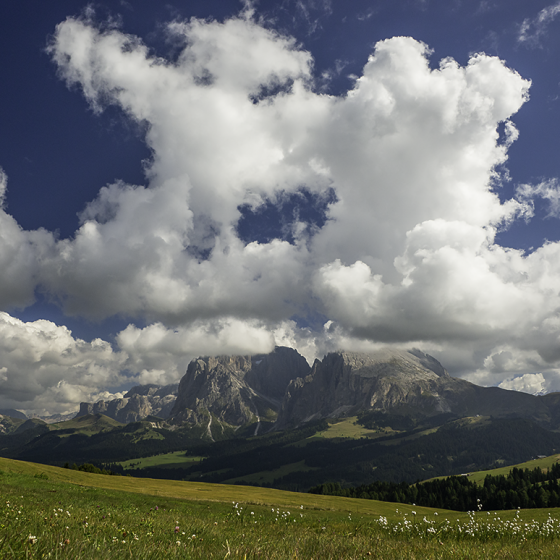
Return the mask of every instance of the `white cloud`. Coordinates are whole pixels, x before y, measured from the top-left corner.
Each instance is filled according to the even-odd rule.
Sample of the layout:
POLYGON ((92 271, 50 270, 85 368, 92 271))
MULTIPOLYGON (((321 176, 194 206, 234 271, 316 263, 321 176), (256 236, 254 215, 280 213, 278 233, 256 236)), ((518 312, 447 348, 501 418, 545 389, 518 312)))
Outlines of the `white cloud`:
POLYGON ((86 21, 69 19, 58 27, 51 51, 67 81, 80 83, 87 98, 99 109, 101 101, 117 103, 134 118, 149 122, 148 142, 155 153, 149 172, 150 188, 109 185, 84 212, 85 221, 74 240, 61 242, 59 254, 44 267, 48 287, 65 295, 68 311, 104 315, 117 312, 147 315, 155 319, 181 321, 205 315, 249 314, 260 317, 288 318, 296 305, 310 296, 307 287, 318 263, 363 261, 391 279, 397 278, 392 262, 404 250, 407 232, 423 221, 436 219, 459 220, 481 227, 506 221, 520 208, 513 203, 502 205, 489 186, 496 165, 505 162, 507 145, 499 145, 495 126, 517 111, 526 98, 528 84, 496 58, 476 55, 465 69, 447 58, 435 72, 428 69, 426 46, 406 37, 380 42, 355 87, 345 99, 314 93, 308 86, 311 79, 309 54, 297 49, 294 42, 242 18, 222 23, 194 21, 172 24, 172 32, 189 38, 177 65, 149 58, 143 45, 117 31, 98 32, 86 21), (314 240, 311 255, 307 246, 276 241, 269 244, 243 246, 234 234, 240 203, 295 190, 302 185, 319 191, 334 188, 340 201, 331 208, 331 220, 314 240), (255 103, 251 100, 264 86, 293 82, 289 91, 255 103), (190 256, 198 249, 213 249, 211 258, 201 264, 190 256))
POLYGON ((6 191, 7 191, 7 182, 8 178, 7 175, 4 170, 0 167, 0 208, 4 208, 6 191))
POLYGON ((8 183, 8 177, 0 166, 0 308, 13 307, 24 307, 33 302, 35 289, 38 279, 40 268, 40 260, 48 255, 53 248, 54 238, 51 234, 42 229, 34 231, 24 231, 10 215, 4 209, 8 183))
POLYGON ((513 337, 529 326, 535 327, 550 313, 545 304, 558 297, 553 288, 545 289, 549 281, 556 282, 548 270, 539 269, 538 263, 547 257, 548 248, 544 248, 527 259, 518 251, 503 248, 493 244, 493 231, 461 222, 434 220, 420 224, 407 234, 406 248, 403 255, 395 259, 395 265, 402 277, 398 284, 387 283, 367 265, 359 261, 347 267, 338 261, 324 266, 317 274, 314 286, 316 294, 324 303, 327 315, 361 336, 388 341, 427 340, 461 344, 461 340, 513 337))
POLYGON ((558 179, 554 178, 542 182, 536 185, 526 184, 521 184, 516 187, 516 195, 518 199, 532 210, 534 198, 539 197, 547 201, 548 205, 548 212, 547 217, 560 218, 560 187, 558 183, 558 179))
POLYGON ((546 7, 541 10, 535 18, 526 18, 521 25, 519 30, 518 39, 518 43, 534 46, 539 46, 541 39, 546 33, 550 25, 560 13, 560 2, 546 7))
POLYGON ((118 345, 128 356, 126 367, 133 372, 139 374, 140 383, 153 383, 166 384, 178 381, 184 373, 189 362, 199 356, 220 354, 227 355, 243 355, 255 353, 269 353, 274 349, 275 341, 274 336, 256 320, 244 321, 233 318, 228 318, 212 321, 197 321, 187 327, 168 329, 159 322, 142 329, 130 325, 116 336, 118 345))
POLYGON ((115 387, 129 380, 121 372, 126 355, 114 352, 110 344, 99 339, 94 340, 90 343, 74 338, 68 329, 45 320, 26 323, 12 317, 6 313, 0 312, 0 390, 0 407, 30 410, 39 413, 70 412, 77 409, 79 402, 88 400, 99 393, 99 387, 115 387))
MULTIPOLYGON (((24 232, 6 212, 0 213, 0 265, 13 272, 0 276, 0 305, 25 305, 38 285, 63 302, 66 313, 102 317, 119 314, 144 321, 145 329, 132 324, 117 336, 118 352, 105 345, 103 350, 69 338, 65 344, 88 364, 102 363, 97 380, 83 384, 66 368, 41 386, 70 400, 120 380, 119 372, 127 369, 141 381, 169 382, 178 378, 191 357, 202 354, 263 352, 281 341, 298 346, 309 360, 335 348, 370 349, 389 343, 431 350, 453 374, 475 375, 493 385, 512 375, 510 368, 496 368, 494 358, 506 346, 519 348, 519 374, 531 372, 528 356, 538 355, 543 373, 558 366, 559 244, 549 243, 528 255, 495 244, 495 232, 517 220, 531 218, 534 196, 546 197, 555 216, 558 202, 556 182, 518 189, 517 198, 501 202, 495 189, 501 178, 498 173, 519 133, 510 119, 528 99, 529 83, 495 57, 477 53, 464 68, 448 57, 434 70, 429 64, 430 48, 412 38, 398 37, 379 42, 352 89, 343 97, 328 96, 314 87, 313 58, 294 41, 253 21, 249 3, 241 16, 223 22, 194 20, 170 24, 168 32, 185 47, 175 63, 152 57, 140 40, 111 27, 100 31, 89 19, 69 18, 57 27, 49 52, 68 85, 78 86, 96 112, 113 103, 134 120, 146 124, 146 142, 153 152, 145 185, 110 184, 83 209, 81 226, 73 238, 56 241, 46 232, 24 232), (317 194, 337 193, 324 226, 313 236, 299 224, 292 225, 296 242, 244 243, 236 235, 241 205, 259 206, 260 202, 297 192, 302 186, 317 194), (298 329, 291 317, 323 314, 328 322, 324 330, 298 329), (502 142, 497 127, 503 123, 507 134, 502 142)), ((30 367, 27 379, 41 378, 41 369, 30 367)), ((25 327, 12 322, 8 328, 18 332, 25 327)))
POLYGON ((541 394, 546 392, 544 376, 540 373, 534 373, 532 374, 525 374, 505 380, 499 384, 499 388, 524 392, 531 394, 541 394))

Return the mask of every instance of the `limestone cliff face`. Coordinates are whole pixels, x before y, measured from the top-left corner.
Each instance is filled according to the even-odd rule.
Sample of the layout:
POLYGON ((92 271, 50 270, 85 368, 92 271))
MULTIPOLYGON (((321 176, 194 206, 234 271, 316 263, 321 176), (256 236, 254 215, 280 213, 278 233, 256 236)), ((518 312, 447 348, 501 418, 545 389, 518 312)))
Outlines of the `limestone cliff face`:
POLYGON ((290 348, 284 347, 276 347, 272 353, 264 355, 257 355, 252 358, 252 364, 250 369, 245 376, 245 381, 257 392, 281 403, 287 387, 291 380, 308 375, 310 368, 306 360, 296 351, 290 348))
POLYGON ((262 420, 275 420, 288 382, 309 372, 309 367, 305 359, 294 350, 289 348, 278 347, 271 353, 266 355, 205 357, 192 361, 179 385, 178 396, 171 414, 170 422, 179 424, 185 422, 195 425, 205 426, 210 439, 219 434, 226 428, 236 428, 254 423, 257 434, 262 420))
POLYGON ((480 387, 461 379, 451 378, 441 364, 432 357, 417 350, 406 351, 390 349, 384 349, 371 354, 340 352, 328 354, 322 361, 316 360, 309 375, 303 379, 297 379, 291 382, 287 389, 275 428, 281 429, 321 418, 351 416, 363 411, 376 410, 420 417, 428 417, 443 413, 451 413, 459 417, 476 415, 509 416, 524 416, 543 422, 548 421, 550 414, 545 402, 531 395, 492 387, 480 387))
POLYGON ((450 411, 450 406, 443 394, 443 388, 454 381, 437 360, 417 350, 409 351, 385 349, 371 354, 344 352, 330 353, 322 361, 316 360, 309 375, 305 378, 293 381, 288 387, 278 420, 278 427, 302 423, 319 418, 345 416, 366 410, 405 410, 418 409, 429 415, 450 411))
POLYGON ((127 423, 138 421, 151 415, 165 419, 169 416, 177 397, 178 384, 163 386, 151 385, 142 385, 134 387, 120 399, 114 399, 110 401, 99 401, 95 403, 81 403, 77 417, 83 416, 87 414, 103 414, 120 422, 127 423))
POLYGON ((312 368, 296 350, 278 346, 272 353, 264 355, 206 357, 191 361, 179 385, 163 387, 148 385, 134 387, 121 399, 81 404, 79 415, 102 413, 124 424, 154 415, 166 419, 174 428, 184 424, 200 427, 209 439, 225 437, 242 427, 252 434, 263 433, 265 422, 268 428, 283 429, 303 424, 316 419, 346 417, 369 411, 382 411, 420 418, 449 413, 459 417, 476 415, 502 417, 526 417, 547 425, 560 426, 560 397, 553 395, 539 397, 495 387, 480 387, 461 379, 452 378, 436 359, 418 350, 383 349, 370 354, 347 352, 330 353, 322 361, 316 360, 312 368))
MULTIPOLYGON (((180 381, 177 399, 171 414, 171 422, 178 423, 186 421, 192 424, 211 425, 213 413, 220 421, 233 426, 239 426, 257 419, 258 409, 253 400, 256 396, 244 382, 244 377, 251 367, 251 356, 222 356, 220 357, 200 358, 191 362, 184 377, 180 381)), ((211 436, 211 427, 208 428, 211 436)))

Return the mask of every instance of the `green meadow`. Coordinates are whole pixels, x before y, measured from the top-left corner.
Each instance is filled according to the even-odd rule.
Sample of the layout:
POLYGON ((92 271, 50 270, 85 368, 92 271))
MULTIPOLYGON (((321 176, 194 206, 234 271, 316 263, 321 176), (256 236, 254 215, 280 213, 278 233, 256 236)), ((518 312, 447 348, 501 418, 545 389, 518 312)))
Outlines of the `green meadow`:
POLYGON ((214 558, 265 559, 295 558, 316 559, 360 559, 364 558, 407 559, 557 558, 560 554, 560 510, 535 510, 500 512, 481 512, 466 514, 391 503, 295 493, 243 486, 209 484, 99 475, 0 458, 0 558, 145 559, 187 558, 200 559, 214 558))
POLYGON ((489 470, 473 472, 468 474, 469 479, 475 482, 482 483, 487 475, 497 476, 502 475, 506 476, 514 467, 521 469, 527 469, 532 470, 538 468, 546 472, 551 466, 560 460, 560 455, 556 454, 551 456, 539 458, 512 466, 512 465, 489 470))
MULTIPOLYGON (((328 429, 318 432, 309 438, 308 440, 323 438, 331 439, 336 438, 347 438, 356 439, 362 437, 378 437, 386 434, 384 430, 373 430, 365 428, 357 422, 358 418, 355 416, 342 419, 335 422, 329 422, 329 426, 328 429)), ((388 433, 392 433, 392 429, 386 432, 388 433)))
POLYGON ((316 470, 312 467, 307 466, 303 460, 298 462, 285 465, 272 470, 258 472, 240 477, 227 480, 223 483, 230 484, 260 485, 267 484, 273 484, 274 480, 295 472, 306 472, 316 470))
POLYGON ((184 451, 176 451, 173 452, 134 459, 117 463, 123 467, 126 470, 138 468, 139 469, 155 466, 166 467, 179 467, 198 462, 204 458, 201 457, 186 456, 184 451))
MULTIPOLYGON (((549 456, 535 459, 514 465, 512 465, 467 473, 464 476, 473 482, 476 482, 481 485, 487 475, 493 476, 497 476, 501 475, 506 476, 510 473, 513 468, 533 470, 539 468, 546 473, 551 466, 560 461, 560 454, 556 454, 549 456)), ((449 477, 435 477, 429 480, 443 479, 449 477)))

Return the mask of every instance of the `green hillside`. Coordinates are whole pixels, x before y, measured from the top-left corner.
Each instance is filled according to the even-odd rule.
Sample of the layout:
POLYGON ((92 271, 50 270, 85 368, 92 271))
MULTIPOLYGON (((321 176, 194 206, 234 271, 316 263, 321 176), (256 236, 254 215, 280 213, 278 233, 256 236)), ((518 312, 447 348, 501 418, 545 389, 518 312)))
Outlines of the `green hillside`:
POLYGON ((479 483, 483 482, 485 477, 488 475, 494 476, 501 475, 507 475, 513 468, 526 469, 533 470, 531 469, 540 468, 546 471, 554 464, 560 461, 560 454, 556 454, 546 457, 542 457, 514 465, 492 469, 468 473, 468 479, 479 483))
MULTIPOLYGON (((227 503, 237 502, 256 505, 277 506, 296 508, 303 506, 307 509, 342 512, 365 515, 396 517, 394 504, 369 500, 359 500, 292 492, 248 486, 228 485, 153 479, 100 475, 40 464, 0 458, 0 472, 42 477, 50 482, 60 482, 86 487, 135 493, 164 498, 227 503)), ((431 508, 416 508, 403 504, 399 511, 410 514, 414 510, 420 515, 432 513, 431 508)), ((447 512, 454 518, 459 514, 455 512, 447 512)))
POLYGON ((83 416, 69 421, 49 425, 41 421, 29 420, 18 426, 13 433, 0 435, 0 457, 56 465, 91 463, 121 473, 141 477, 266 486, 285 490, 304 491, 327 482, 338 482, 344 487, 366 485, 379 481, 411 483, 436 477, 456 475, 521 463, 539 455, 549 456, 560 451, 560 434, 545 429, 529 420, 482 417, 451 419, 444 415, 407 428, 407 419, 386 414, 371 413, 366 416, 318 421, 293 430, 271 432, 256 436, 242 436, 214 442, 200 440, 200 433, 186 427, 170 430, 161 422, 142 421, 123 425, 100 414, 83 416))
POLYGON ((509 511, 496 514, 464 514, 391 503, 294 493, 269 489, 98 475, 54 467, 0 458, 0 558, 5 559, 71 558, 76 560, 133 558, 137 560, 198 559, 281 560, 285 559, 348 560, 379 558, 386 560, 429 560, 458 558, 480 560, 489 558, 534 560, 557 558, 560 553, 560 510, 509 511))
MULTIPOLYGON (((553 465, 560 461, 560 454, 554 454, 546 457, 541 457, 520 463, 496 468, 477 471, 466 473, 462 473, 464 477, 473 482, 482 483, 487 475, 493 476, 497 476, 501 475, 506 476, 515 468, 520 469, 527 469, 532 470, 538 468, 542 469, 545 473, 553 465)), ((427 481, 442 479, 448 477, 435 477, 421 482, 429 482, 427 481)))
POLYGON ((111 430, 125 425, 102 414, 96 414, 94 415, 85 415, 80 417, 65 421, 48 425, 51 431, 59 431, 65 433, 60 435, 69 435, 79 433, 87 435, 91 435, 111 430))

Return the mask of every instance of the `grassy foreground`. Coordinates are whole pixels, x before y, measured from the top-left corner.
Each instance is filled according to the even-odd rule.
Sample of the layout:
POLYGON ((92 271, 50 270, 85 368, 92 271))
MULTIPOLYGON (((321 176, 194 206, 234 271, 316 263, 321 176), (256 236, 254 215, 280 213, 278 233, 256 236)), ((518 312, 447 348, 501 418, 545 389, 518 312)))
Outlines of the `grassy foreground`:
POLYGON ((512 512, 462 514, 389 503, 274 491, 257 488, 104 476, 15 461, 0 458, 0 558, 145 559, 187 558, 346 559, 376 558, 391 559, 473 559, 500 558, 517 559, 556 558, 560 556, 560 510, 531 510, 512 512))

